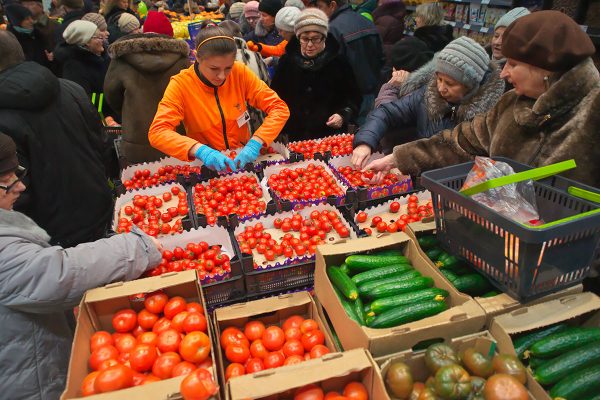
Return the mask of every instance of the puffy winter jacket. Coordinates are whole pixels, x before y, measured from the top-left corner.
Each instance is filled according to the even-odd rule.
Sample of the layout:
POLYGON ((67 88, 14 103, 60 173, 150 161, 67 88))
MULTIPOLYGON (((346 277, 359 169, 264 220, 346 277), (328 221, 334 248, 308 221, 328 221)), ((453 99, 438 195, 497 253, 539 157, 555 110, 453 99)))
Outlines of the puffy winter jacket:
POLYGON ((288 108, 278 95, 263 82, 246 66, 236 61, 230 74, 222 85, 218 87, 214 86, 200 74, 196 64, 172 77, 159 106, 149 131, 149 143, 162 152, 182 160, 189 161, 188 152, 198 142, 219 150, 242 147, 251 138, 247 122, 240 126, 237 121, 247 110, 248 104, 267 113, 263 125, 253 134, 269 144, 276 138, 285 124, 289 116, 288 108), (179 135, 174 129, 183 121, 188 136, 179 135))
POLYGON ((0 391, 2 399, 57 400, 64 389, 73 333, 66 320, 65 312, 79 303, 85 291, 111 282, 135 279, 148 269, 159 263, 162 256, 148 237, 136 228, 136 233, 124 234, 67 249, 48 245, 49 235, 30 219, 21 213, 0 209, 0 324, 2 328, 0 332, 0 391))

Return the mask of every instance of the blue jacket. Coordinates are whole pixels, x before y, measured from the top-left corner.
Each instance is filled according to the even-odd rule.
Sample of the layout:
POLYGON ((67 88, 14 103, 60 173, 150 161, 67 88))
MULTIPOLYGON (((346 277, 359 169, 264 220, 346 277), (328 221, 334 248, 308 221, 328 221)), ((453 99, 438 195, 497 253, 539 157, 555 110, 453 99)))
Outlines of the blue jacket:
POLYGON ((504 81, 500 77, 500 69, 492 62, 484 80, 475 93, 465 99, 459 104, 450 104, 439 95, 433 70, 427 83, 415 90, 394 101, 381 105, 370 113, 365 123, 356 134, 354 140, 354 147, 360 144, 367 144, 372 150, 377 149, 381 140, 390 128, 407 127, 416 126, 416 137, 404 139, 412 140, 430 137, 445 129, 450 129, 463 121, 472 119, 475 115, 484 113, 494 106, 504 91, 504 81))
POLYGON ((255 43, 261 43, 267 45, 277 45, 283 41, 283 37, 279 33, 275 26, 271 31, 268 31, 263 27, 261 22, 259 21, 255 29, 249 32, 243 37, 246 42, 251 41, 255 43))
POLYGON ((381 39, 375 25, 370 21, 356 12, 348 5, 344 5, 339 8, 331 15, 329 25, 329 31, 336 39, 340 46, 340 53, 345 56, 352 67, 360 90, 362 94, 371 94, 375 95, 379 85, 379 75, 385 61, 381 39))

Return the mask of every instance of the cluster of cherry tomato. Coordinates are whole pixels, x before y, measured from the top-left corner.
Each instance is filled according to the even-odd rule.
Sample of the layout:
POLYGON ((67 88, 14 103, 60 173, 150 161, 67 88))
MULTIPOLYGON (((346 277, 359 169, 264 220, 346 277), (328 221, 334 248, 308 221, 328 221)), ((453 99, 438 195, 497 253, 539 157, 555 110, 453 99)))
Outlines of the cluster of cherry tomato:
MULTIPOLYGON (((426 217, 429 217, 433 215, 433 206, 431 200, 425 204, 419 205, 419 198, 415 195, 408 196, 407 212, 403 214, 399 214, 399 217, 392 222, 386 222, 379 216, 374 216, 371 220, 370 226, 363 229, 370 236, 375 228, 379 233, 388 232, 392 233, 405 230, 407 224, 418 221, 426 217)), ((355 220, 358 224, 362 224, 366 222, 369 217, 367 213, 363 211, 356 214, 355 220)), ((393 214, 399 213, 401 206, 399 202, 395 201, 390 203, 389 208, 389 212, 393 214)))
MULTIPOLYGON (((287 258, 300 257, 315 254, 317 245, 326 243, 326 239, 335 231, 342 239, 350 236, 349 230, 337 212, 325 210, 321 211, 311 211, 309 218, 305 218, 300 214, 294 213, 291 218, 275 218, 272 228, 280 229, 284 234, 280 241, 275 240, 270 233, 264 231, 265 228, 261 222, 246 226, 243 232, 236 236, 242 253, 247 254, 257 253, 263 255, 267 261, 272 261, 281 256, 287 258), (298 238, 291 232, 299 233, 298 238)), ((254 268, 260 268, 255 262, 254 268)))
POLYGON ((178 272, 186 270, 197 270, 200 281, 204 282, 206 278, 212 279, 216 276, 223 276, 231 272, 230 257, 221 251, 221 247, 218 245, 209 246, 207 242, 202 241, 198 243, 189 243, 183 248, 178 246, 171 250, 164 250, 162 254, 162 260, 158 266, 146 272, 145 276, 157 276, 169 272, 178 272))
POLYGON ((226 367, 225 375, 227 380, 233 377, 287 365, 297 364, 309 359, 319 358, 331 351, 324 345, 325 337, 314 319, 306 319, 298 315, 293 315, 284 321, 281 327, 275 325, 267 326, 261 321, 253 320, 247 322, 242 330, 236 327, 227 327, 220 336, 220 344, 226 358, 231 363, 226 367))
POLYGON ((231 214, 236 214, 241 217, 262 214, 266 211, 266 202, 263 196, 263 191, 256 177, 247 175, 232 177, 227 177, 211 179, 207 184, 201 184, 199 183, 194 186, 193 197, 196 210, 196 213, 206 215, 208 225, 215 225, 218 216, 227 216, 231 214))
POLYGON ((201 170, 200 166, 182 165, 166 165, 159 168, 153 175, 149 169, 138 170, 134 171, 134 176, 129 180, 125 180, 123 184, 127 190, 138 189, 154 186, 164 183, 171 182, 176 180, 177 175, 183 175, 188 178, 192 174, 200 174, 201 170))
POLYGON ((347 181, 352 187, 357 187, 362 186, 373 187, 388 186, 400 181, 398 175, 391 173, 387 173, 384 177, 383 181, 378 184, 371 184, 370 182, 374 176, 374 172, 370 170, 363 172, 360 171, 351 166, 346 166, 336 169, 347 181))
POLYGON ((268 185, 279 198, 293 201, 298 200, 315 200, 324 198, 333 195, 338 197, 344 195, 344 192, 330 172, 323 166, 310 163, 306 168, 284 168, 279 173, 269 176, 268 181, 268 185))
POLYGON ((352 154, 353 149, 352 144, 354 136, 352 135, 337 135, 320 139, 300 141, 288 144, 288 150, 303 154, 306 160, 313 158, 315 153, 319 153, 323 154, 330 150, 332 156, 336 156, 352 154))
POLYGON ((163 193, 162 196, 144 195, 136 194, 133 198, 133 205, 124 206, 120 211, 116 233, 130 232, 133 225, 135 224, 147 234, 155 237, 161 234, 166 234, 179 233, 183 231, 182 222, 182 218, 188 215, 187 194, 177 186, 173 186, 169 191, 163 193), (165 210, 165 204, 171 201, 174 195, 178 197, 178 207, 169 207, 165 210))
POLYGON ((207 331, 207 322, 202 305, 194 302, 189 302, 178 296, 170 298, 164 293, 158 292, 145 297, 144 308, 138 312, 131 309, 123 309, 115 313, 112 319, 113 334, 106 331, 97 331, 90 337, 90 351, 89 366, 92 372, 86 376, 81 386, 82 396, 113 391, 189 374, 198 368, 208 368, 213 365, 210 356, 211 346, 207 331))
POLYGON ((311 384, 298 388, 292 393, 285 393, 273 398, 269 397, 269 400, 285 400, 289 399, 298 400, 369 400, 368 390, 363 383, 356 381, 347 383, 341 392, 333 391, 325 393, 321 387, 315 384, 311 384))

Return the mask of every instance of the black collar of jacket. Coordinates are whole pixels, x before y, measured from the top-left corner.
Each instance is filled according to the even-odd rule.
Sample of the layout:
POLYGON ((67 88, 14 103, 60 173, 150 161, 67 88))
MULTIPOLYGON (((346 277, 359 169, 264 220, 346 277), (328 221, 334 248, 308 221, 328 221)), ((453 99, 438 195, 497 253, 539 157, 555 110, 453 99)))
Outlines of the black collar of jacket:
POLYGON ((350 5, 346 4, 345 5, 338 7, 332 14, 330 18, 330 24, 333 19, 334 19, 340 14, 348 9, 350 9, 352 12, 350 5))
POLYGON ((333 35, 329 33, 326 39, 324 50, 315 57, 310 60, 302 55, 299 40, 295 37, 290 41, 286 47, 286 53, 289 53, 291 58, 296 65, 302 69, 317 71, 326 65, 338 55, 339 51, 339 44, 333 35))
POLYGON ((225 83, 227 79, 225 79, 223 83, 219 86, 217 86, 213 85, 204 75, 203 76, 199 69, 199 65, 197 61, 195 61, 194 64, 194 70, 197 76, 203 84, 207 86, 212 89, 218 89, 218 87, 223 86, 225 83))

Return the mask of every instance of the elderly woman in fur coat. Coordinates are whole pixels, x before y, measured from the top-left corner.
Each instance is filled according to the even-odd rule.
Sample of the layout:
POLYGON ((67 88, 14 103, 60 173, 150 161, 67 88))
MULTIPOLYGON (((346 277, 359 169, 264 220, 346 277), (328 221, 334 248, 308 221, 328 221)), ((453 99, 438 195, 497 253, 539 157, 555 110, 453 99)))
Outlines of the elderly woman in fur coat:
POLYGON ((446 129, 452 128, 462 121, 470 120, 478 114, 483 113, 493 107, 504 92, 504 82, 500 77, 500 70, 490 59, 484 48, 468 37, 462 37, 453 41, 438 53, 434 61, 411 74, 411 78, 403 85, 396 100, 381 106, 370 113, 365 123, 355 135, 352 162, 358 167, 363 167, 372 152, 378 148, 383 137, 393 128, 403 128, 401 132, 410 133, 409 128, 415 128, 416 134, 406 137, 393 139, 397 142, 430 137, 446 129))
POLYGON ((129 163, 137 163, 156 160, 163 156, 161 152, 151 147, 148 141, 148 131, 171 76, 178 74, 181 70, 189 67, 189 48, 186 42, 175 39, 166 35, 154 33, 128 35, 118 40, 109 47, 109 54, 112 59, 105 78, 104 91, 109 105, 121 114, 123 131, 123 150, 125 157, 129 163))
POLYGON ((591 40, 572 19, 560 12, 547 10, 536 12, 518 19, 508 26, 503 36, 502 52, 508 60, 501 74, 515 88, 502 96, 498 104, 486 113, 433 137, 395 147, 393 154, 371 163, 365 167, 378 171, 377 178, 393 167, 415 176, 425 171, 472 160, 476 156, 502 156, 536 167, 574 158, 578 168, 563 174, 567 177, 595 187, 600 187, 600 148, 598 144, 600 121, 600 76, 591 59, 595 49, 591 40))

